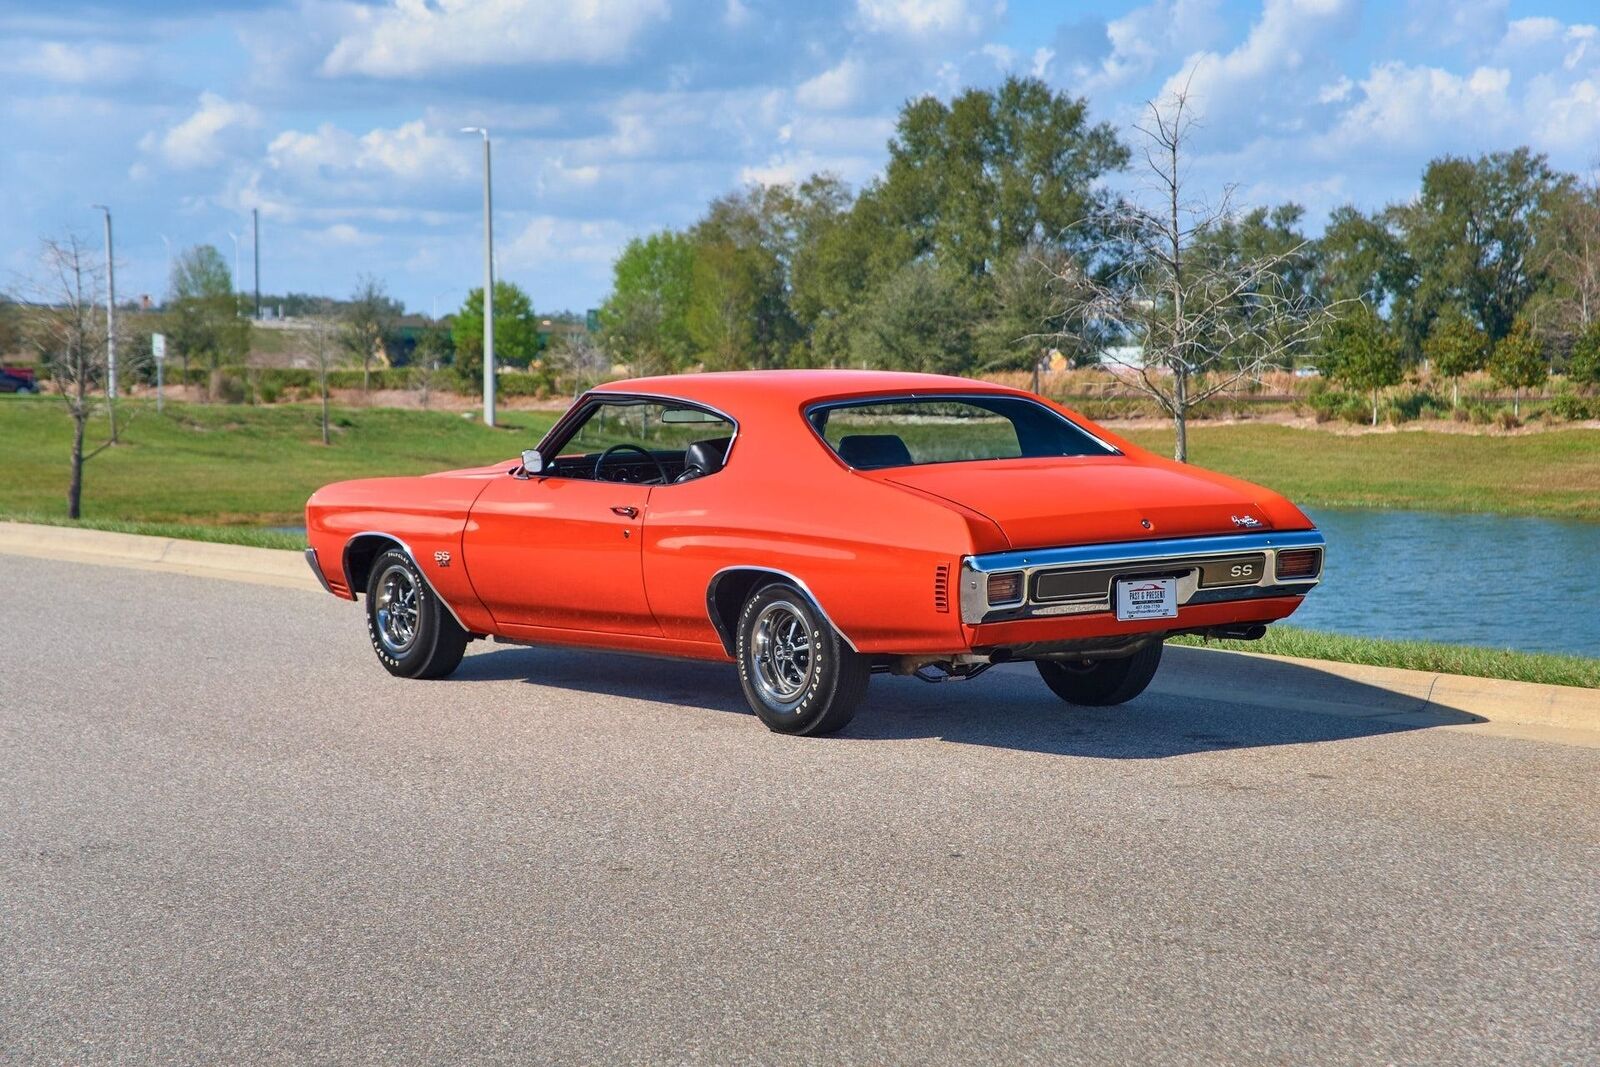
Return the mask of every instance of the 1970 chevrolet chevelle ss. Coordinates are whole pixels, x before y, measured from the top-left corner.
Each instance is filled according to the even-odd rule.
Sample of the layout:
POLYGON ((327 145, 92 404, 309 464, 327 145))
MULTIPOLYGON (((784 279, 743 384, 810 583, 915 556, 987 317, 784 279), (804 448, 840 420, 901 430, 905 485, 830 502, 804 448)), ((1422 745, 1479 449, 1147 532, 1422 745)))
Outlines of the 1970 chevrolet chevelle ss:
POLYGON ((427 476, 351 480, 319 489, 307 504, 310 565, 331 593, 349 600, 364 593, 370 644, 391 674, 438 679, 454 671, 473 637, 734 661, 751 708, 771 730, 813 736, 847 724, 875 672, 910 673, 931 681, 975 676, 994 664, 1031 659, 1051 691, 1073 705, 1117 705, 1142 693, 1158 667, 1165 638, 1181 633, 1250 639, 1293 612, 1321 576, 1324 540, 1301 511, 1272 491, 1155 456, 1057 405, 1026 392, 952 377, 860 371, 768 371, 650 378, 607 384, 584 395, 522 460, 427 476))

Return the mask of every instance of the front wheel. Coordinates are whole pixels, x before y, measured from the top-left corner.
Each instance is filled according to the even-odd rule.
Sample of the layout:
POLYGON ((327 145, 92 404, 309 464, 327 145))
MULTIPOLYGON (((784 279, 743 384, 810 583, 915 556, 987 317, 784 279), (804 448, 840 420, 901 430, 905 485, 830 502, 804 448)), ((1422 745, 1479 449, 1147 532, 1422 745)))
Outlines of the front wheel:
POLYGON ((753 711, 769 729, 781 733, 816 736, 834 733, 848 724, 865 693, 870 677, 870 660, 853 651, 801 591, 788 583, 773 583, 759 589, 746 601, 739 620, 736 651, 742 689, 753 711))
POLYGON ((1140 695, 1150 683, 1160 663, 1163 645, 1156 640, 1130 656, 1108 659, 1073 661, 1038 660, 1035 665, 1047 686, 1064 701, 1082 706, 1107 706, 1125 703, 1140 695))
POLYGON ((404 552, 394 548, 381 554, 373 564, 367 588, 367 624, 371 643, 381 663, 394 676, 417 679, 436 679, 446 677, 456 669, 462 659, 469 637, 425 582, 411 558, 404 552))

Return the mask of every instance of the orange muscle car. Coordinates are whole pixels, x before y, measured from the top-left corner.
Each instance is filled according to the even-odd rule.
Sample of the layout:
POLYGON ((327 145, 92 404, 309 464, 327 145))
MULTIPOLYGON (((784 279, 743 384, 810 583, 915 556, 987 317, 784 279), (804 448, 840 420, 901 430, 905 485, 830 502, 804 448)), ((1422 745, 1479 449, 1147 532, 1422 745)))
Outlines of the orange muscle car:
POLYGON ((1321 575, 1324 539, 1300 510, 1271 490, 1157 457, 1055 404, 1023 391, 952 377, 864 371, 767 371, 650 378, 606 384, 584 395, 522 459, 442 474, 340 482, 317 491, 307 503, 308 561, 330 593, 351 600, 364 593, 371 646, 390 673, 414 679, 450 675, 474 637, 733 661, 752 709, 773 731, 823 735, 847 724, 875 672, 912 674, 929 681, 974 677, 995 663, 1031 659, 1051 690, 1071 704, 1114 705, 1139 695, 1157 670, 1165 637, 1185 633, 1251 639, 1294 610, 1321 575))

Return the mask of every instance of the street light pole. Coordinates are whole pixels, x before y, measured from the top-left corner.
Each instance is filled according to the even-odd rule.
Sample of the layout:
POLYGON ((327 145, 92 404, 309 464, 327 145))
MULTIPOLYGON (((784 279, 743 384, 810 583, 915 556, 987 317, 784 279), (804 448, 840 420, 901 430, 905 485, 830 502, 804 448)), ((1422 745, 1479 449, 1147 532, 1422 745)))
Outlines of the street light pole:
POLYGON ((234 253, 233 273, 230 286, 231 294, 237 297, 240 290, 239 271, 239 246, 240 234, 229 231, 229 235, 233 243, 234 253))
POLYGON ((261 317, 260 277, 259 236, 259 217, 257 208, 252 208, 252 240, 254 269, 253 273, 254 291, 254 317, 258 322, 261 317))
POLYGON ((484 225, 485 243, 484 262, 485 278, 483 308, 484 322, 484 424, 491 427, 495 425, 496 387, 496 372, 493 333, 493 298, 494 276, 492 215, 492 179, 490 137, 486 127, 463 127, 461 133, 481 133, 483 144, 484 179, 484 225))
POLYGON ((115 404, 118 393, 115 321, 115 293, 112 218, 108 205, 95 204, 91 206, 103 212, 106 250, 107 288, 106 311, 107 337, 107 391, 111 441, 115 443, 117 439, 115 404))

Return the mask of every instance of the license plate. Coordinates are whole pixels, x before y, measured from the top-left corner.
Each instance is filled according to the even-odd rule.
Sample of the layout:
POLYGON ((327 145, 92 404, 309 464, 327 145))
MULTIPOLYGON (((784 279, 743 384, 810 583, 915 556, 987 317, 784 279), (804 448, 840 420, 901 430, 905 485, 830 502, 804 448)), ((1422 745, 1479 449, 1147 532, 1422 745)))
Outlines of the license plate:
POLYGON ((1115 594, 1116 619, 1124 621, 1176 617, 1177 611, 1176 578, 1155 578, 1116 581, 1115 594))

